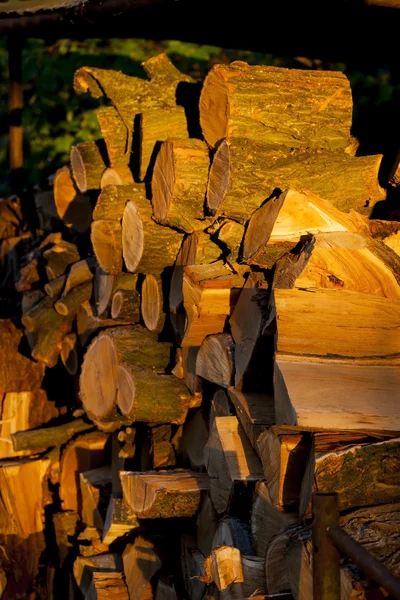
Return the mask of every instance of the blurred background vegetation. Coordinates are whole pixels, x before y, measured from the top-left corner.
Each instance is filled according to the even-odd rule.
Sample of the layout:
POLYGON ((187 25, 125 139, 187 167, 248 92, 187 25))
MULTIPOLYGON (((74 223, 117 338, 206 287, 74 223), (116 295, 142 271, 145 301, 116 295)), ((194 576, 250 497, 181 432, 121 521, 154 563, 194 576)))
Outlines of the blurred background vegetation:
MULTIPOLYGON (((324 62, 301 57, 287 57, 174 41, 157 42, 149 40, 132 39, 126 40, 87 40, 83 41, 61 40, 51 44, 32 39, 26 41, 23 53, 24 109, 23 116, 25 165, 28 171, 30 183, 45 185, 47 180, 59 167, 68 162, 71 144, 100 137, 95 111, 100 102, 74 94, 72 83, 75 70, 84 65, 120 70, 127 74, 143 77, 144 73, 140 66, 141 62, 160 52, 165 51, 178 68, 198 79, 202 79, 213 64, 220 62, 228 63, 234 60, 243 60, 253 64, 270 65, 311 69, 332 69, 346 72, 351 82, 354 101, 353 133, 361 140, 361 154, 380 153, 394 154, 400 139, 400 78, 387 71, 374 69, 358 71, 344 64, 324 62)), ((6 42, 4 38, 0 43, 1 86, 0 121, 0 194, 5 195, 9 192, 10 179, 8 170, 7 57, 6 42)))

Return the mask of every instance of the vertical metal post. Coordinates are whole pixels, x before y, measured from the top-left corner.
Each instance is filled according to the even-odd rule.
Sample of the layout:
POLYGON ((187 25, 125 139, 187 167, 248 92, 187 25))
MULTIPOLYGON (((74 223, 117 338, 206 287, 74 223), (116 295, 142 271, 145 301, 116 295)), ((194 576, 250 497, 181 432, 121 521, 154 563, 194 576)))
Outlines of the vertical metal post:
POLYGON ((328 528, 334 525, 338 524, 339 512, 339 507, 338 494, 334 493, 315 493, 313 496, 313 518, 312 533, 313 555, 313 596, 314 600, 340 600, 340 554, 330 539, 328 533, 328 528))
POLYGON ((9 88, 9 113, 10 117, 9 140, 9 160, 10 168, 13 174, 17 175, 17 170, 19 174, 23 167, 23 141, 22 118, 23 101, 22 82, 22 41, 19 37, 11 36, 8 39, 9 88))

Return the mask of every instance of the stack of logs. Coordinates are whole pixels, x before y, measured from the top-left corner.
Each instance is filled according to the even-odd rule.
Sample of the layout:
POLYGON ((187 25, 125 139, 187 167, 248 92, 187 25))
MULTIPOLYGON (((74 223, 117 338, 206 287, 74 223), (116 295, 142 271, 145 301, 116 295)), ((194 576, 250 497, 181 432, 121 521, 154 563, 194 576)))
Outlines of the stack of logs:
MULTIPOLYGON (((340 492, 341 526, 400 577, 400 417, 398 409, 400 374, 400 223, 369 218, 387 193, 377 182, 382 156, 357 156, 358 141, 351 137, 352 101, 348 79, 341 73, 250 66, 241 62, 213 67, 201 87, 161 55, 143 63, 148 80, 92 67, 78 69, 74 89, 108 101, 97 113, 103 140, 74 145, 69 165, 56 172, 52 189, 35 194, 37 229, 28 231, 17 198, 0 203, 4 295, 18 292, 10 318, 0 321, 1 356, 0 511, 0 586, 3 598, 158 600, 241 599, 260 596, 312 599, 310 504, 313 490, 340 492)), ((341 561, 341 598, 385 598, 385 593, 348 561, 341 561)), ((395 163, 388 184, 394 189, 400 180, 400 168, 395 163)))

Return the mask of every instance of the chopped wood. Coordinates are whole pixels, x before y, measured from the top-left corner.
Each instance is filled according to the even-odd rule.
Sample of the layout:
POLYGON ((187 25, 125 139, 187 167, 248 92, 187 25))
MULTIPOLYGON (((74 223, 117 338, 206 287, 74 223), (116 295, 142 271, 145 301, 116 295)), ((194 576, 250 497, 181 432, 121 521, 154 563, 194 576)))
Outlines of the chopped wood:
POLYGON ((58 217, 63 221, 66 226, 80 233, 84 233, 89 229, 92 215, 92 209, 90 197, 80 193, 73 180, 70 168, 67 165, 57 170, 53 182, 54 198, 54 202, 58 217))
POLYGON ((185 591, 191 600, 202 600, 206 589, 206 586, 203 580, 204 574, 204 563, 205 557, 197 548, 195 539, 190 534, 184 534, 181 538, 181 566, 185 591))
POLYGON ((213 426, 214 421, 216 417, 220 417, 231 416, 233 411, 230 404, 229 397, 227 393, 224 389, 218 389, 214 394, 211 401, 210 411, 209 426, 210 431, 213 426))
POLYGON ((129 600, 145 600, 152 597, 152 579, 157 572, 161 567, 161 562, 155 551, 152 543, 138 536, 133 544, 129 544, 125 549, 122 556, 123 561, 126 584, 129 591, 129 600))
POLYGON ((207 472, 210 477, 210 487, 211 497, 218 513, 223 513, 228 507, 236 488, 240 486, 254 486, 256 482, 264 477, 260 462, 236 417, 216 417, 204 452, 205 461, 207 472))
POLYGON ((139 522, 137 517, 121 498, 119 498, 112 496, 109 503, 103 527, 103 544, 110 545, 135 529, 139 527, 139 522))
POLYGON ((133 323, 138 323, 140 320, 140 295, 138 291, 134 290, 124 290, 118 289, 113 296, 111 307, 111 317, 114 319, 118 319, 133 323))
POLYGON ((147 473, 122 471, 120 473, 123 493, 126 503, 139 518, 151 519, 156 518, 191 517, 196 513, 200 504, 202 496, 209 488, 208 475, 182 469, 181 470, 157 471, 147 473))
POLYGON ((81 193, 85 193, 89 190, 96 190, 100 188, 100 182, 102 174, 106 167, 103 157, 104 150, 102 146, 101 142, 90 141, 79 143, 71 148, 70 160, 72 173, 73 177, 78 188, 81 193))
POLYGON ((206 560, 204 565, 205 571, 204 579, 207 583, 214 582, 220 592, 224 590, 233 583, 244 583, 242 564, 240 550, 230 546, 220 546, 212 550, 211 554, 206 560))
POLYGON ((106 187, 111 185, 116 186, 123 186, 134 183, 133 175, 131 170, 128 165, 122 165, 112 168, 108 168, 103 172, 100 183, 100 188, 103 189, 106 187))
POLYGON ((56 512, 53 516, 54 530, 58 551, 59 566, 63 567, 67 559, 71 557, 74 545, 72 540, 76 534, 77 525, 79 520, 79 515, 73 511, 67 511, 63 512, 56 512))
POLYGON ((17 328, 13 321, 5 319, 0 319, 0 394, 11 392, 24 392, 38 390, 41 386, 44 375, 44 365, 31 360, 19 351, 23 338, 23 332, 17 328))
POLYGON ((109 496, 111 491, 111 468, 108 466, 96 468, 85 472, 79 472, 79 480, 81 503, 81 510, 82 520, 86 525, 94 527, 101 531, 104 529, 104 504, 109 496))
POLYGON ((201 407, 193 412, 185 422, 183 426, 182 434, 176 449, 183 458, 186 463, 194 470, 204 470, 205 466, 204 461, 204 449, 207 442, 209 432, 208 425, 201 407))
POLYGON ((117 600, 131 600, 126 583, 125 582, 122 573, 114 572, 116 573, 108 573, 98 572, 94 571, 92 581, 89 590, 85 597, 85 600, 107 600, 110 598, 117 600))
POLYGON ((399 151, 396 156, 391 170, 389 176, 389 185, 393 186, 394 187, 399 187, 400 185, 400 151, 399 151))
POLYGON ((197 355, 196 362, 196 374, 222 387, 228 387, 233 384, 234 374, 234 361, 235 345, 231 335, 224 333, 207 336, 203 342, 197 355))
POLYGON ((256 452, 261 456, 259 450, 259 440, 266 428, 274 424, 275 420, 275 405, 273 396, 265 394, 244 393, 231 387, 228 391, 229 397, 235 408, 236 414, 247 436, 256 452))
POLYGON ((73 572, 75 580, 84 597, 85 597, 89 590, 94 572, 103 572, 107 573, 114 572, 118 572, 122 573, 123 567, 121 555, 114 553, 106 553, 97 556, 93 556, 89 558, 83 557, 77 557, 73 565, 73 572))
POLYGON ((64 337, 60 354, 60 357, 63 364, 68 373, 73 376, 77 374, 79 367, 78 341, 76 333, 70 333, 64 337))
POLYGON ((129 273, 120 273, 119 275, 115 276, 104 273, 100 267, 97 267, 94 279, 94 298, 96 309, 96 315, 99 317, 103 316, 111 306, 114 293, 120 290, 129 292, 138 290, 138 275, 133 275, 129 273))
POLYGON ((197 528, 196 537, 197 547, 204 556, 210 556, 213 546, 213 542, 218 526, 219 517, 214 507, 214 505, 208 493, 203 499, 197 519, 197 528))
POLYGON ((245 229, 243 225, 234 221, 226 219, 218 232, 218 240, 224 244, 229 249, 229 260, 234 262, 238 261, 241 251, 242 244, 245 232, 245 229))
POLYGON ((93 288, 91 280, 74 287, 67 295, 65 295, 54 303, 54 308, 59 315, 66 316, 71 315, 75 316, 78 309, 83 303, 89 301, 92 295, 93 288))
POLYGON ((77 248, 74 244, 65 241, 61 241, 42 253, 46 263, 46 273, 49 280, 55 279, 64 274, 68 266, 80 260, 80 257, 77 248))
POLYGON ((229 517, 225 516, 220 522, 216 530, 212 543, 212 547, 215 548, 222 546, 231 546, 238 549, 243 554, 251 556, 253 553, 253 546, 251 529, 247 523, 242 520, 235 517, 229 517))
POLYGON ((140 292, 141 297, 140 300, 141 316, 144 323, 148 330, 151 332, 159 333, 164 327, 166 315, 163 310, 163 297, 162 282, 160 278, 157 278, 150 274, 148 274, 143 281, 140 292))
POLYGON ((120 222, 109 220, 98 220, 91 223, 91 240, 98 263, 103 271, 108 274, 117 275, 122 271, 122 230, 120 222))
POLYGON ((109 164, 113 167, 121 165, 125 165, 129 164, 131 155, 130 148, 128 148, 126 143, 127 137, 127 129, 115 106, 105 106, 96 110, 96 114, 99 124, 101 133, 106 146, 109 164))
POLYGON ((176 592, 174 583, 168 580, 164 580, 160 578, 157 584, 155 595, 155 600, 179 600, 176 592))

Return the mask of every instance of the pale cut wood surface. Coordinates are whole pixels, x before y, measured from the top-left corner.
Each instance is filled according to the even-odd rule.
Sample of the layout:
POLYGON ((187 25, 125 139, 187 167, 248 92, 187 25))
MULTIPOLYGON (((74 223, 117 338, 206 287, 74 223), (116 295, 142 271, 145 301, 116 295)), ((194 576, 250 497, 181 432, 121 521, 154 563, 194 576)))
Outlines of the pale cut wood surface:
POLYGON ((275 423, 275 407, 273 395, 264 394, 244 393, 234 388, 228 388, 229 397, 235 408, 237 416, 253 447, 258 454, 258 441, 264 430, 275 423))
POLYGON ((152 578, 160 569, 162 564, 161 561, 155 552, 153 544, 148 540, 138 537, 133 544, 127 545, 123 553, 122 557, 126 582, 129 593, 129 600, 149 600, 152 596, 152 578))

